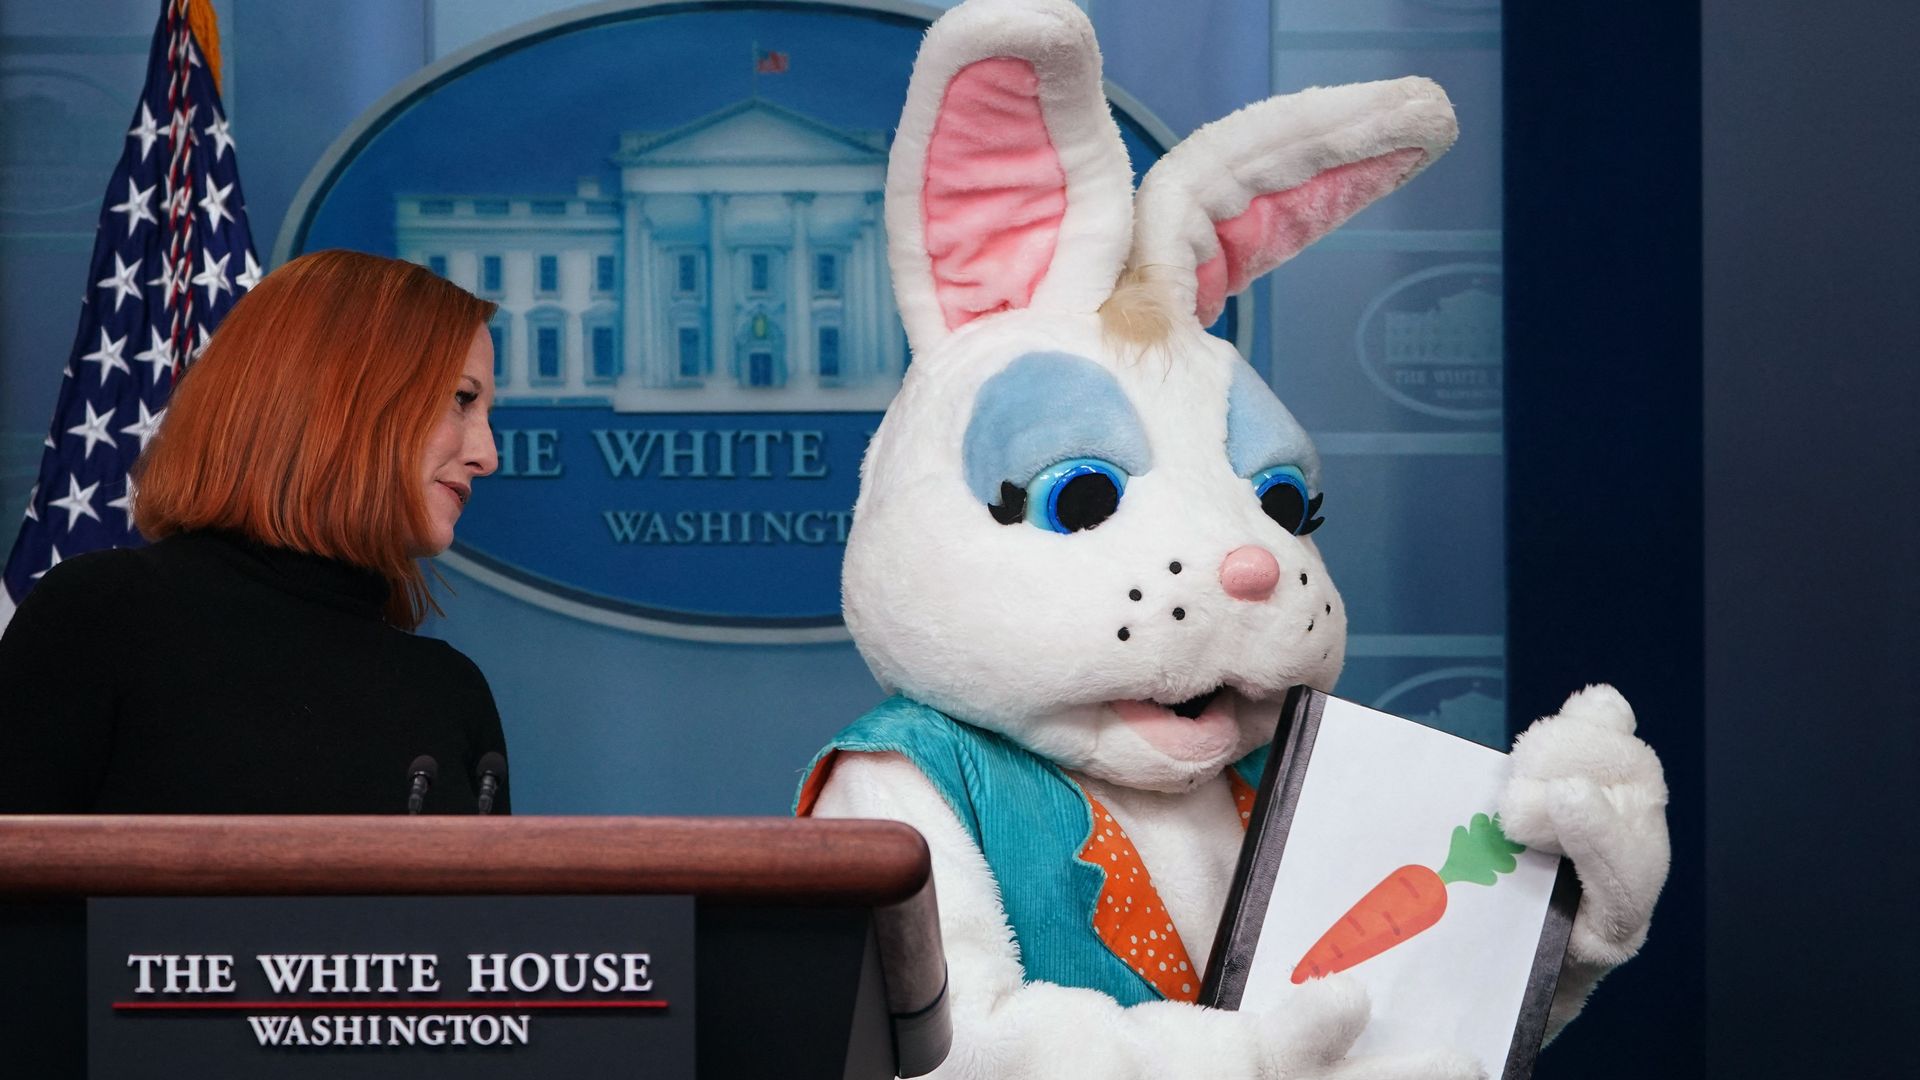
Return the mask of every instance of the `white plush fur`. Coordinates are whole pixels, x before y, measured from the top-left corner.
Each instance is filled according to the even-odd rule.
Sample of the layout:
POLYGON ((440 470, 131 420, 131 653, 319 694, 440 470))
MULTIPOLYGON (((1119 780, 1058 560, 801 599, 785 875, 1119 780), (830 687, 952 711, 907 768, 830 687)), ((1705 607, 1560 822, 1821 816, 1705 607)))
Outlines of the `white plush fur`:
POLYGON ((917 364, 929 358, 949 332, 935 292, 930 261, 925 249, 922 195, 928 146, 948 83, 960 70, 979 60, 1011 56, 1031 63, 1039 77, 1043 114, 1068 185, 1068 204, 1056 256, 1033 298, 1035 307, 1092 313, 1107 296, 1127 255, 1129 233, 1112 227, 1116 218, 1130 217, 1132 179, 1124 147, 1101 90, 1101 63, 1090 23, 1071 3, 1018 0, 970 0, 943 15, 929 30, 919 52, 890 157, 886 188, 885 217, 896 300, 917 364))
POLYGON ((1669 870, 1670 851, 1665 819, 1667 792, 1662 766, 1651 748, 1633 735, 1637 721, 1627 701, 1612 686, 1598 685, 1573 694, 1555 716, 1538 720, 1517 738, 1512 753, 1512 775, 1500 809, 1502 828, 1515 841, 1571 857, 1584 890, 1549 1022, 1550 1036, 1576 1015, 1592 988, 1606 972, 1636 954, 1646 938, 1654 905, 1669 870))
MULTIPOLYGON (((1409 77, 1396 80, 1307 90, 1249 105, 1199 129, 1157 161, 1144 177, 1135 200, 1134 242, 1128 265, 1133 268, 1162 267, 1181 271, 1171 279, 1190 288, 1193 269, 1221 252, 1214 225, 1243 213, 1257 195, 1294 188, 1333 168, 1405 148, 1420 148, 1425 160, 1401 179, 1403 184, 1451 147, 1458 130, 1445 92, 1429 79, 1409 77)), ((1190 290, 1182 310, 1192 309, 1190 290)))
MULTIPOLYGON (((1271 736, 1279 696, 1294 683, 1331 688, 1344 662, 1345 611, 1312 539, 1293 535, 1269 518, 1226 454, 1228 390, 1242 359, 1187 314, 1161 346, 1143 352, 1107 340, 1095 310, 1113 287, 1132 233, 1123 149, 1099 91, 1099 61, 1085 16, 1064 0, 969 0, 936 23, 923 47, 889 169, 890 260, 916 359, 869 447, 843 571, 844 616, 879 682, 969 723, 999 732, 1075 774, 1126 826, 1196 963, 1211 946, 1242 834, 1222 769, 1271 736), (1052 265, 1028 308, 983 316, 948 331, 934 291, 919 218, 926 149, 946 81, 971 62, 997 56, 1021 56, 1039 73, 1047 127, 1065 160, 1069 202, 1052 265), (1072 354, 1109 371, 1138 417, 1152 454, 1106 522, 1072 535, 994 521, 966 480, 962 446, 978 389, 1018 357, 1039 351, 1072 354), (1221 741, 1171 749, 1146 738, 1110 702, 1178 702, 1221 686, 1230 710, 1221 741), (1235 598, 1220 573, 1227 553, 1262 548, 1279 566, 1278 586, 1266 600, 1235 598)), ((1442 1048, 1413 1058, 1359 1061, 1345 1057, 1368 1016, 1364 995, 1339 979, 1308 984, 1272 1013, 1228 1013, 1167 1001, 1125 1009, 1097 990, 1028 983, 985 859, 929 781, 895 755, 843 755, 814 809, 818 815, 903 819, 929 838, 950 972, 956 1044, 942 1077, 1466 1077, 1475 1069, 1442 1048)), ((1595 687, 1520 738, 1504 821, 1519 841, 1572 855, 1586 889, 1553 1023, 1564 1024, 1602 972, 1638 948, 1665 870, 1664 791, 1652 752, 1632 736, 1631 713, 1615 693, 1595 687)), ((1311 93, 1249 109, 1168 156, 1177 165, 1141 204, 1139 256, 1174 259, 1188 290, 1202 247, 1179 248, 1194 226, 1262 191, 1411 137, 1437 155, 1451 139, 1451 116, 1438 89, 1417 81, 1311 93)), ((1317 490, 1318 465, 1309 451, 1299 465, 1317 490)))
POLYGON ((882 685, 1007 736, 1069 767, 1129 786, 1166 790, 1190 789, 1270 737, 1275 708, 1243 709, 1240 739, 1203 760, 1180 760, 1153 749, 1103 703, 1119 698, 1177 702, 1224 684, 1246 698, 1271 701, 1296 682, 1331 687, 1344 659, 1345 612, 1312 539, 1290 535, 1262 512, 1245 478, 1234 475, 1224 453, 1227 389, 1238 356, 1230 346, 1190 324, 1176 332, 1176 362, 1130 360, 1103 341, 1097 315, 1002 314, 964 327, 946 343, 951 362, 914 366, 870 447, 843 569, 843 609, 856 641, 882 685), (1098 528, 1072 535, 997 525, 964 483, 960 446, 976 389, 1018 355, 1048 348, 1103 361, 1129 394, 1154 450, 1153 468, 1130 481, 1117 513, 1098 528), (1237 601, 1223 593, 1217 571, 1228 551, 1250 543, 1265 547, 1280 563, 1280 587, 1265 604, 1237 601))

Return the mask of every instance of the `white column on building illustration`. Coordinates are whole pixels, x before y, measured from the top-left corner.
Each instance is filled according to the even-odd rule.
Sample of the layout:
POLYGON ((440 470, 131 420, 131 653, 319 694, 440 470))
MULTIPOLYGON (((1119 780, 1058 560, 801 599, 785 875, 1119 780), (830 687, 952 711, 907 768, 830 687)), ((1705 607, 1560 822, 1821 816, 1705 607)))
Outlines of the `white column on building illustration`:
POLYGON ((586 377, 592 363, 591 351, 585 333, 582 312, 570 304, 566 309, 563 327, 564 355, 564 388, 571 394, 584 394, 587 389, 586 377))
POLYGON ((874 355, 879 371, 891 377, 896 377, 903 373, 906 365, 904 340, 899 328, 899 320, 886 255, 888 241, 884 218, 877 203, 879 195, 871 196, 876 202, 872 244, 874 270, 877 278, 875 291, 878 341, 874 355))
POLYGON ((709 347, 714 376, 725 377, 730 374, 733 313, 731 292, 732 276, 732 260, 726 243, 724 221, 729 202, 727 194, 711 194, 704 197, 708 219, 708 262, 710 317, 709 347))
POLYGON ((449 274, 450 280, 471 292, 481 293, 480 282, 479 257, 477 252, 461 250, 449 253, 449 274))
POLYGON ((872 351, 875 346, 867 324, 870 316, 872 281, 872 271, 866 256, 864 236, 857 231, 848 243, 842 301, 842 330, 843 376, 848 383, 862 382, 873 365, 872 351))
POLYGON ((620 382, 648 385, 652 382, 644 368, 649 359, 643 348, 649 321, 645 307, 646 300, 651 295, 648 274, 649 225, 645 215, 644 196, 630 193, 623 204, 622 287, 621 322, 622 328, 621 343, 623 375, 620 382))
POLYGON ((638 324, 640 367, 622 379, 630 385, 663 386, 671 381, 671 366, 674 361, 665 339, 665 290, 661 289, 662 273, 650 221, 642 210, 642 221, 645 226, 637 262, 631 270, 639 278, 638 311, 633 317, 638 324))
POLYGON ((867 346, 863 354, 868 375, 889 372, 889 328, 883 320, 887 315, 890 290, 876 221, 881 209, 882 193, 869 191, 861 220, 860 235, 861 256, 867 271, 867 283, 863 301, 862 319, 867 346))
POLYGON ((788 308, 787 367, 790 380, 812 379, 817 375, 811 315, 813 288, 809 237, 811 206, 815 197, 811 191, 787 194, 791 234, 789 257, 790 299, 788 308))
POLYGON ((511 374, 516 385, 529 388, 534 381, 537 340, 527 319, 534 306, 529 253, 521 251, 503 250, 501 254, 504 292, 502 306, 514 311, 515 321, 526 328, 517 341, 518 346, 513 357, 511 374))

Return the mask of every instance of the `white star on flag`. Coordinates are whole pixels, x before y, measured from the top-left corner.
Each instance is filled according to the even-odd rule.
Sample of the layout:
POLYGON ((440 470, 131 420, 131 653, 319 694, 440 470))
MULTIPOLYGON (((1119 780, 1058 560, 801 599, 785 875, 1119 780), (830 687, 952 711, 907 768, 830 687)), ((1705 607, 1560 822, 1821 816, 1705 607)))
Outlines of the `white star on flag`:
POLYGON ((198 204, 207 215, 210 229, 218 229, 222 217, 229 221, 236 220, 231 212, 227 210, 225 203, 233 188, 233 183, 221 187, 208 182, 206 194, 198 204))
POLYGON ((215 161, 221 160, 227 150, 236 146, 230 131, 229 121, 223 116, 219 116, 207 128, 203 129, 203 134, 212 138, 215 143, 215 161))
POLYGON ((98 481, 81 489, 75 476, 68 475, 70 489, 67 496, 49 501, 49 506, 67 511, 68 517, 67 527, 69 532, 80 517, 84 516, 97 521, 101 520, 97 512, 92 505, 94 494, 99 486, 98 481))
POLYGON ((105 442, 111 447, 116 446, 113 436, 107 429, 115 413, 113 408, 103 415, 96 412, 91 401, 86 401, 84 405, 86 418, 84 422, 66 430, 68 434, 76 435, 86 440, 86 445, 82 455, 82 460, 90 460, 91 453, 98 443, 105 442))
POLYGON ((39 486, 36 482, 30 493, 25 513, 26 520, 38 521, 37 501, 39 486))
POLYGON ((221 291, 233 291, 226 272, 226 266, 231 254, 221 256, 216 262, 212 257, 210 252, 203 250, 203 270, 192 278, 192 284, 204 286, 207 291, 207 300, 210 305, 221 291))
POLYGON ((141 452, 145 451, 150 440, 157 432, 166 411, 163 407, 158 413, 150 412, 144 400, 138 400, 137 404, 140 416, 138 421, 120 429, 120 432, 133 435, 139 439, 141 452))
POLYGON ((137 484, 130 473, 127 478, 127 492, 119 498, 108 503, 108 507, 122 510, 128 520, 129 527, 132 528, 133 501, 137 493, 137 484))
POLYGON ((146 283, 159 286, 163 297, 171 297, 176 283, 176 276, 174 272, 174 262, 167 253, 163 252, 157 256, 160 263, 160 274, 146 283))
POLYGON ((131 237, 140 221, 158 224, 157 220, 148 205, 155 189, 152 185, 142 191, 130 177, 128 183, 129 192, 126 201, 110 207, 110 211, 125 214, 127 218, 127 235, 131 237))
POLYGON ((191 359, 197 360, 210 344, 210 333, 203 324, 198 329, 198 341, 191 351, 191 359))
POLYGON ((95 362, 100 364, 100 384, 104 386, 111 371, 118 370, 131 374, 130 367, 121 354, 128 338, 112 339, 106 329, 102 327, 100 331, 101 341, 99 349, 81 358, 83 362, 95 362))
POLYGON ((38 580, 63 561, 56 545, 50 545, 51 552, 51 556, 49 564, 46 569, 35 573, 30 576, 34 580, 38 580))
POLYGON ((151 339, 150 347, 134 357, 134 361, 152 365, 152 381, 157 385, 163 373, 171 373, 173 366, 173 359, 169 340, 158 327, 150 329, 151 339))
POLYGON ((141 105, 141 122, 127 133, 129 137, 138 137, 141 141, 141 161, 144 163, 154 143, 158 138, 160 133, 154 117, 144 101, 141 105))
POLYGON ((246 250, 245 255, 245 271, 234 279, 241 290, 249 291, 264 277, 263 270, 257 263, 251 250, 246 250))
POLYGON ((114 313, 117 313, 122 302, 129 297, 139 297, 141 288, 132 280, 143 260, 137 257, 131 265, 126 264, 117 252, 113 254, 117 270, 113 276, 99 280, 96 284, 99 289, 115 289, 114 313))

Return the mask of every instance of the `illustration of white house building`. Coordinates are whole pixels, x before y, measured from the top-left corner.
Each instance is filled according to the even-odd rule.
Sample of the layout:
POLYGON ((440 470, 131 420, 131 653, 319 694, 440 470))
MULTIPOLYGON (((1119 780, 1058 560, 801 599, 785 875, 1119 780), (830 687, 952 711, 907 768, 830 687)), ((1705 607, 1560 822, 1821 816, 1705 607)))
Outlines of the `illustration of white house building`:
POLYGON ((573 196, 403 196, 396 201, 397 253, 501 305, 493 323, 498 398, 503 404, 608 405, 622 412, 721 411, 879 411, 892 399, 906 366, 906 348, 887 278, 881 204, 887 150, 883 133, 842 131, 771 103, 752 98, 665 133, 625 132, 613 161, 620 169, 620 192, 607 196, 595 180, 582 180, 573 196))
POLYGON ((1501 294, 1476 286, 1441 298, 1426 311, 1391 311, 1386 314, 1384 362, 1390 367, 1417 366, 1439 366, 1496 367, 1502 365, 1504 350, 1501 294))

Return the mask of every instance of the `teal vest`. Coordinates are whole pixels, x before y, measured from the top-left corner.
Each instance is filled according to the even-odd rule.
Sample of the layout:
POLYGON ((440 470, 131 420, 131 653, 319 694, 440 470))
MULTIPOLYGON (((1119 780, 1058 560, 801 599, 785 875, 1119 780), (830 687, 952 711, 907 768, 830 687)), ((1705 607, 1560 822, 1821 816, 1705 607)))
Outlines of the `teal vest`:
MULTIPOLYGON (((1083 791, 1059 767, 999 735, 956 720, 897 694, 842 730, 811 764, 795 810, 804 813, 811 807, 807 793, 817 782, 815 775, 835 752, 897 752, 913 763, 938 790, 984 856, 995 877, 1028 980, 1101 990, 1126 1006, 1160 999, 1162 994, 1105 946, 1092 922, 1107 875, 1103 868, 1078 858, 1093 833, 1092 809, 1083 791)), ((1232 767, 1256 787, 1269 748, 1262 746, 1232 767)))

